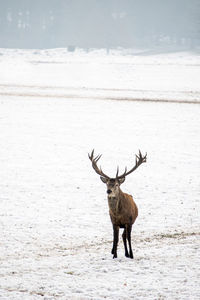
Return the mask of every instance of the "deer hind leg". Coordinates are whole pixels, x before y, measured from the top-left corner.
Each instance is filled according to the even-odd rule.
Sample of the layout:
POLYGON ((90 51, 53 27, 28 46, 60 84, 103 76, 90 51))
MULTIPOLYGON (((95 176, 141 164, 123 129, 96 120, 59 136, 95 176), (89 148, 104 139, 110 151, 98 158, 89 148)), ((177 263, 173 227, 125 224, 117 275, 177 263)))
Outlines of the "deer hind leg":
POLYGON ((129 247, 129 256, 132 260, 133 259, 133 255, 131 243, 131 235, 132 225, 126 225, 126 236, 128 241, 129 247))
POLYGON ((126 229, 125 227, 122 235, 124 246, 125 251, 125 255, 126 257, 130 257, 129 254, 127 246, 127 240, 126 229))
POLYGON ((113 225, 113 246, 112 251, 111 253, 113 254, 113 258, 117 258, 117 248, 119 237, 119 226, 113 225))

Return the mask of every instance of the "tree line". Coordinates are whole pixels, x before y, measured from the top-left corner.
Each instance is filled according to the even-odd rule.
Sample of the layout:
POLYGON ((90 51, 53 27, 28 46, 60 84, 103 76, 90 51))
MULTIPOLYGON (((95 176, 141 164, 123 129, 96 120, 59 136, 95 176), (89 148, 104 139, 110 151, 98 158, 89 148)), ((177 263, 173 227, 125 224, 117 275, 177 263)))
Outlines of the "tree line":
POLYGON ((200 0, 135 0, 41 0, 20 0, 16 1, 10 0, 0 0, 0 47, 37 48, 62 47, 72 46, 84 48, 102 48, 123 47, 127 48, 136 47, 148 47, 171 44, 183 46, 198 47, 200 44, 200 0))

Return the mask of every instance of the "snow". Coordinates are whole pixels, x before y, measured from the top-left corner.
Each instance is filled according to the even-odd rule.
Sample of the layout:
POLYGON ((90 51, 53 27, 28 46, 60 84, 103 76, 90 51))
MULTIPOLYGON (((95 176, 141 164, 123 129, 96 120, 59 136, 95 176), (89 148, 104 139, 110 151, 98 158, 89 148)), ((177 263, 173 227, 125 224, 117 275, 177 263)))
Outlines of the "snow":
POLYGON ((67 52, 66 49, 38 50, 16 50, 0 49, 0 66, 3 71, 0 75, 0 93, 4 95, 15 95, 55 97, 68 98, 76 97, 87 98, 130 100, 156 100, 188 102, 188 101, 199 102, 200 96, 200 88, 199 84, 200 72, 200 56, 182 52, 156 55, 147 55, 140 53, 136 55, 124 55, 123 51, 114 51, 109 55, 102 51, 92 51, 88 53, 79 50, 73 53, 67 52))
POLYGON ((67 53, 65 49, 42 50, 16 50, 1 49, 0 64, 0 203, 0 299, 186 299, 199 299, 200 258, 199 253, 200 240, 199 223, 200 200, 199 177, 200 164, 199 87, 199 56, 188 53, 177 53, 154 55, 125 55, 117 51, 107 55, 102 51, 67 53), (118 247, 118 258, 113 260, 110 252, 112 245, 112 226, 109 218, 105 187, 93 169, 87 155, 94 147, 97 154, 103 153, 100 164, 105 172, 113 176, 118 164, 123 172, 125 166, 131 167, 134 162, 134 156, 140 148, 143 153, 148 152, 148 162, 139 167, 137 171, 127 177, 122 187, 123 191, 132 194, 139 209, 139 216, 133 227, 132 238, 134 261, 125 257, 121 238, 118 247), (106 99, 147 100, 143 101, 110 101, 106 99))

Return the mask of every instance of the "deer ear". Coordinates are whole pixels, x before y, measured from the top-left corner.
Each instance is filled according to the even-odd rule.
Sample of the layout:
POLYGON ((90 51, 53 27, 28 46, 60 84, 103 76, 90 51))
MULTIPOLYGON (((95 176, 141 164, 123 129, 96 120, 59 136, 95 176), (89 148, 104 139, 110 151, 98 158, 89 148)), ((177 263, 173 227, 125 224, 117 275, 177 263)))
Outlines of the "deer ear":
POLYGON ((107 178, 100 176, 100 180, 101 179, 103 183, 107 183, 107 178))
POLYGON ((125 181, 125 177, 124 177, 120 179, 119 180, 120 185, 125 181))

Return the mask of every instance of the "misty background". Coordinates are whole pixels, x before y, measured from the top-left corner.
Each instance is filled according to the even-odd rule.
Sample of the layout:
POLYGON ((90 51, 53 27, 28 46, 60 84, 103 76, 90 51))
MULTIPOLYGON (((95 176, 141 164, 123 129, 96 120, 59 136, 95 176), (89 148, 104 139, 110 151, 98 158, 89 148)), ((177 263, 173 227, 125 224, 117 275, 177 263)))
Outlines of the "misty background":
POLYGON ((87 49, 92 48, 107 48, 107 49, 119 47, 128 48, 142 47, 147 48, 165 47, 172 46, 176 48, 181 48, 197 49, 200 45, 200 0, 90 0, 5 0, 0 0, 0 48, 46 48, 67 47, 69 51, 74 51, 76 47, 87 49))

